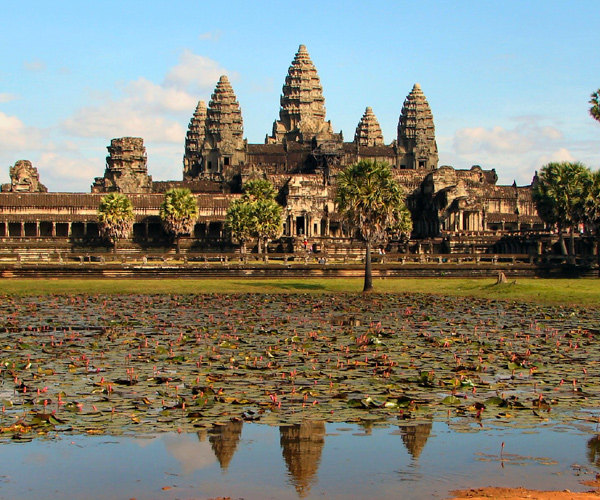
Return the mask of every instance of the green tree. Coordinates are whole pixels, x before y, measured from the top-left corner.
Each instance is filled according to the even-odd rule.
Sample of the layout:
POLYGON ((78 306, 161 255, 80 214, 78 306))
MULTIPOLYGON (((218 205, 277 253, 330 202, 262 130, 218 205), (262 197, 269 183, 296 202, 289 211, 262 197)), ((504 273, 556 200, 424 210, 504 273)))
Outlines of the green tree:
POLYGON ((269 241, 280 236, 282 231, 282 216, 283 208, 273 199, 260 199, 252 203, 252 207, 254 222, 253 234, 257 237, 258 243, 258 253, 261 253, 261 246, 265 254, 267 251, 267 246, 269 241))
POLYGON ((546 164, 541 170, 533 186, 532 196, 537 208, 538 213, 544 222, 557 227, 562 255, 574 254, 574 234, 578 224, 584 221, 586 211, 585 206, 591 183, 591 174, 589 168, 580 163, 560 162, 546 164), (567 251, 563 232, 570 229, 570 252, 567 251))
POLYGON ((109 240, 113 245, 113 252, 117 251, 118 239, 127 238, 131 232, 135 218, 131 200, 124 194, 115 192, 108 194, 101 199, 98 210, 99 231, 101 235, 109 240))
POLYGON ((195 198, 189 189, 185 188, 174 188, 169 190, 165 193, 165 197, 160 207, 159 214, 166 232, 174 236, 176 240, 176 252, 180 254, 180 239, 183 235, 192 233, 199 214, 198 206, 195 198))
POLYGON ((591 179, 585 202, 585 217, 587 226, 596 237, 597 253, 599 268, 599 274, 600 272, 600 171, 591 172, 591 179))
POLYGON ((258 246, 258 253, 266 252, 268 241, 278 237, 282 230, 282 207, 275 201, 275 189, 269 181, 264 179, 249 180, 244 186, 244 193, 242 198, 231 203, 226 216, 226 226, 234 239, 240 240, 241 252, 245 253, 245 242, 252 236, 257 238, 258 246))
POLYGON ((412 223, 408 224, 404 194, 400 184, 394 177, 391 167, 386 162, 368 161, 363 160, 346 168, 337 178, 337 185, 336 202, 341 213, 352 227, 358 230, 365 243, 365 259, 364 292, 370 292, 373 288, 371 262, 371 250, 374 244, 386 241, 391 231, 402 226, 402 232, 409 232, 412 227, 412 223))
POLYGON ((589 104, 591 104, 590 111, 590 115, 596 120, 600 122, 600 88, 592 94, 590 99, 589 104))
POLYGON ((245 198, 251 200, 263 200, 274 199, 276 194, 273 186, 268 180, 264 179, 255 179, 247 181, 243 188, 245 198))
POLYGON ((247 241, 251 238, 255 224, 252 204, 246 198, 242 198, 233 201, 228 208, 225 221, 225 227, 229 232, 234 240, 238 240, 240 244, 240 253, 245 254, 247 241))

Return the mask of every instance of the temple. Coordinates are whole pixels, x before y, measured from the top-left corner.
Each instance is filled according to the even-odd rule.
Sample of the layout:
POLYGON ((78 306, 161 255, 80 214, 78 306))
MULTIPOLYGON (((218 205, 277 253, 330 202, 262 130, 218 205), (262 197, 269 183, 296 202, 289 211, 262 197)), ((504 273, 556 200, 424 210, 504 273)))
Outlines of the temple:
POLYGON ((262 144, 249 144, 244 138, 242 109, 227 75, 220 78, 207 106, 201 99, 192 114, 186 137, 182 137, 183 153, 182 180, 154 181, 148 173, 146 149, 142 138, 128 137, 111 139, 104 175, 94 180, 89 194, 49 193, 41 183, 36 169, 27 160, 18 160, 10 170, 11 183, 2 185, 0 196, 0 237, 2 241, 37 238, 50 242, 67 240, 80 245, 101 246, 97 224, 97 208, 103 194, 114 191, 129 194, 137 214, 131 244, 143 246, 160 246, 166 240, 157 214, 165 191, 171 187, 189 187, 196 196, 200 210, 200 217, 188 244, 197 249, 235 249, 224 230, 225 215, 230 202, 238 197, 249 179, 264 178, 274 184, 285 213, 284 236, 275 244, 280 251, 293 251, 305 237, 326 244, 353 243, 351 230, 344 226, 334 203, 337 174, 347 166, 361 160, 388 161, 405 191, 413 220, 412 244, 428 243, 431 252, 500 251, 499 243, 512 235, 519 245, 510 247, 512 251, 526 252, 528 243, 523 235, 545 230, 531 197, 531 186, 499 186, 495 170, 474 166, 465 170, 439 165, 433 113, 420 85, 416 82, 399 108, 397 136, 386 144, 374 110, 366 104, 363 116, 358 118, 353 140, 348 143, 327 118, 323 88, 315 66, 305 46, 301 44, 289 67, 282 89, 279 116, 262 144))

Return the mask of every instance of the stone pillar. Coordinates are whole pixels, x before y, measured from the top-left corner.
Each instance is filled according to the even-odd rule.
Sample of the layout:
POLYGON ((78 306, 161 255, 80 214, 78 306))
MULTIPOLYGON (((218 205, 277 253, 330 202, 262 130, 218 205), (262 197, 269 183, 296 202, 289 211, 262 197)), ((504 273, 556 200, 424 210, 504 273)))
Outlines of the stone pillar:
POLYGON ((38 221, 36 221, 36 231, 35 235, 37 239, 38 238, 40 237, 40 222, 38 221))
POLYGON ((23 237, 25 234, 24 222, 21 222, 20 225, 20 237, 23 237))

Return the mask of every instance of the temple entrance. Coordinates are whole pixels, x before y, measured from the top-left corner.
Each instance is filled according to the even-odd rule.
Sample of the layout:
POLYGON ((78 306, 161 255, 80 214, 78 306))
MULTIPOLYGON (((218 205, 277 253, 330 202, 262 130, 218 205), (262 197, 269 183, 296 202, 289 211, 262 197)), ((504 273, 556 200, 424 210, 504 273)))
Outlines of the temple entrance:
POLYGON ((306 235, 305 221, 305 217, 303 216, 297 216, 296 219, 296 235, 306 235))

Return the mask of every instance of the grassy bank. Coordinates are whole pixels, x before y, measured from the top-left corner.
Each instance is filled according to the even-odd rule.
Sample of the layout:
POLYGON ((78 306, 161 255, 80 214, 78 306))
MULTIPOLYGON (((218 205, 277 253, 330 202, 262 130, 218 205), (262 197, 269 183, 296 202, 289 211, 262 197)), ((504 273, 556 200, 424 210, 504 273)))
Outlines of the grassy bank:
MULTIPOLYGON (((28 280, 24 279, 4 280, 0 282, 0 293, 38 295, 62 293, 75 294, 170 294, 205 293, 359 293, 362 289, 362 279, 356 278, 323 279, 238 279, 198 280, 28 280)), ((375 280, 375 293, 430 293, 446 295, 525 301, 538 301, 542 303, 576 304, 587 307, 600 305, 600 279, 542 279, 520 278, 513 283, 496 285, 494 279, 422 278, 399 278, 375 280)))

